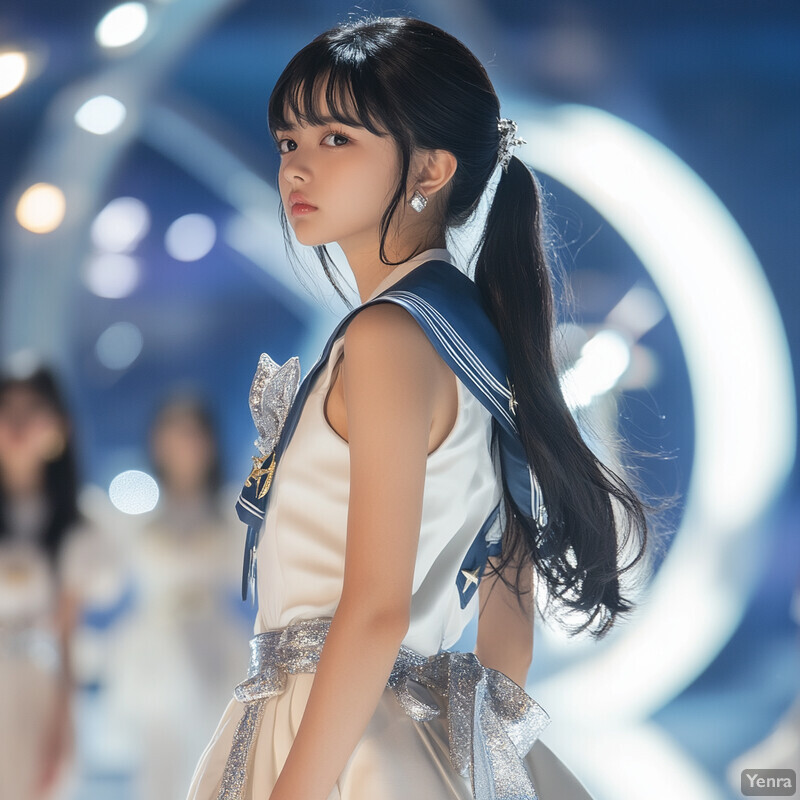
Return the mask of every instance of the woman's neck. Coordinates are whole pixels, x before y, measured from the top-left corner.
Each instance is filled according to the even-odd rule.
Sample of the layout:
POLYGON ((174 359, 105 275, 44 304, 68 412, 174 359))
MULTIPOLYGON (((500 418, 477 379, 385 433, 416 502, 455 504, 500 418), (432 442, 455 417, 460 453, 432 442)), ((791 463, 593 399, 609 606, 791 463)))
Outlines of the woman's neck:
POLYGON ((370 299, 387 284, 393 282, 425 259, 419 257, 430 250, 447 251, 443 235, 429 244, 410 245, 403 247, 392 247, 387 243, 384 254, 389 262, 399 262, 403 259, 402 263, 390 265, 383 263, 380 258, 379 249, 360 250, 352 248, 342 248, 354 276, 362 303, 370 299), (409 258, 410 254, 416 251, 417 255, 409 258))
POLYGON ((0 471, 3 489, 7 497, 18 498, 22 500, 40 495, 44 487, 43 471, 40 464, 24 465, 17 462, 11 465, 7 464, 0 465, 0 471))
POLYGON ((416 256, 401 264, 392 268, 378 283, 367 298, 362 302, 367 302, 393 285, 410 272, 415 269, 423 263, 430 260, 440 260, 453 263, 453 258, 451 252, 443 247, 441 248, 430 248, 419 253, 416 256))

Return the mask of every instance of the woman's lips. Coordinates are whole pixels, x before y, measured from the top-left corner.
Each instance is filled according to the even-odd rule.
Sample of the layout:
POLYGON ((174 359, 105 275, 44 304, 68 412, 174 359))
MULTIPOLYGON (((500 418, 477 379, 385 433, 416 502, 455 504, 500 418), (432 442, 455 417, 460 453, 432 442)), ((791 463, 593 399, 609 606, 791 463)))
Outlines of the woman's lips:
POLYGON ((304 203, 294 203, 291 208, 291 212, 293 216, 304 215, 317 210, 317 207, 304 203))

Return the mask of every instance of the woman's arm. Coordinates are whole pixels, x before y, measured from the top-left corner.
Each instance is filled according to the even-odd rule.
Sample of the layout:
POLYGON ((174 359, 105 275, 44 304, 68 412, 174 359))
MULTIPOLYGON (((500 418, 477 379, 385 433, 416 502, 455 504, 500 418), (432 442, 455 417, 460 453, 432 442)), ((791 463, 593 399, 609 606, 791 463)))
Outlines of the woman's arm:
POLYGON ((72 642, 79 618, 80 612, 79 599, 75 593, 66 589, 60 589, 56 616, 54 623, 57 631, 61 665, 61 670, 58 690, 56 694, 41 751, 41 770, 38 777, 38 792, 44 796, 52 787, 59 776, 63 763, 72 758, 75 744, 74 733, 73 695, 75 690, 75 685, 72 667, 72 642))
POLYGON ((437 353, 412 317, 398 305, 376 304, 358 313, 345 331, 344 388, 350 458, 350 490, 343 591, 324 644, 304 714, 291 749, 271 796, 271 800, 326 800, 375 711, 408 628, 413 577, 421 522, 428 445, 440 370, 437 353))
MULTIPOLYGON (((475 653, 483 665, 498 670, 524 688, 532 659, 533 643, 533 591, 522 596, 523 612, 519 606, 517 598, 495 573, 481 579, 478 590, 480 607, 477 641, 475 653)), ((533 567, 529 564, 522 569, 520 577, 520 588, 525 591, 533 587, 533 567)), ((516 578, 516 563, 510 560, 502 574, 513 584, 516 578)), ((499 562, 491 557, 488 562, 495 568, 499 562)))

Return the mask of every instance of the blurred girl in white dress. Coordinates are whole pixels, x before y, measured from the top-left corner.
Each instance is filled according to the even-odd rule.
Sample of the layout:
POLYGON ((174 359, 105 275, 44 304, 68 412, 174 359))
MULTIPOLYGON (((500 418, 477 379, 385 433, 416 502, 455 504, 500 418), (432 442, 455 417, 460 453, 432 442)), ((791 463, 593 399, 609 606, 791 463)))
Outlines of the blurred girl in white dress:
POLYGON ((160 491, 158 505, 132 527, 127 556, 134 593, 133 608, 120 622, 113 638, 108 676, 111 714, 119 731, 128 732, 135 762, 134 797, 144 800, 172 800, 181 796, 194 768, 198 748, 206 741, 228 699, 231 685, 246 667, 250 620, 243 615, 238 595, 241 560, 240 527, 233 511, 233 501, 223 489, 215 426, 209 409, 195 396, 180 393, 165 400, 157 411, 149 433, 150 456, 160 491))
POLYGON ((75 631, 85 604, 91 602, 93 590, 103 583, 102 571, 114 560, 113 548, 79 511, 77 502, 78 484, 71 422, 55 377, 48 369, 41 367, 27 374, 9 374, 0 378, 0 797, 4 800, 41 800, 65 796, 75 775, 74 680, 72 652, 75 631))

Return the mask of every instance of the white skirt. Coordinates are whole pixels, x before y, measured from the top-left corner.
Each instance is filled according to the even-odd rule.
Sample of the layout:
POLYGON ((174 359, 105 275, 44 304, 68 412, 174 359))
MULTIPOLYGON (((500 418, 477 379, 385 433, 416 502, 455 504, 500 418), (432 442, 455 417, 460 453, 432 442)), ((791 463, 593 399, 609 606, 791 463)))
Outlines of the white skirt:
MULTIPOLYGON (((462 777, 450 764, 448 726, 445 715, 423 722, 414 721, 404 710, 393 691, 386 687, 375 712, 327 800, 406 800, 413 797, 429 800, 473 800, 469 778, 462 777)), ((259 728, 251 748, 244 800, 267 800, 285 762, 300 724, 315 673, 287 674, 285 691, 266 701, 259 728)), ((234 698, 228 704, 218 725, 200 758, 190 785, 187 800, 216 800, 235 731, 245 705, 234 698)), ((577 778, 541 740, 537 739, 524 760, 540 800, 592 800, 591 796, 577 778)), ((442 706, 443 699, 427 688, 419 687, 418 692, 429 692, 431 701, 442 706)))

